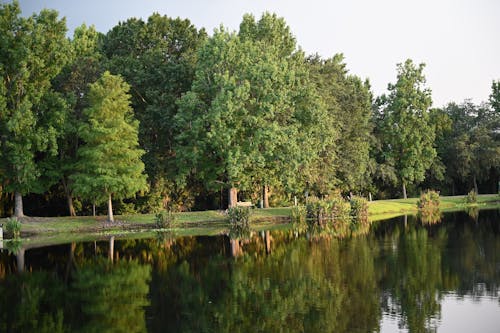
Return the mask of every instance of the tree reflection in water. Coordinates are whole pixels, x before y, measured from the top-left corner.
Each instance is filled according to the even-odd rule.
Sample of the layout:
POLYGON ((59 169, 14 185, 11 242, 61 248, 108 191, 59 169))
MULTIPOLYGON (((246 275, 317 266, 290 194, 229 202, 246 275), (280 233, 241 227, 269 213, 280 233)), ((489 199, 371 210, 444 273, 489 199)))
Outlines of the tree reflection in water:
POLYGON ((0 253, 0 331, 11 332, 108 331, 237 332, 375 332, 381 330, 381 318, 388 314, 397 319, 400 327, 412 332, 426 332, 438 329, 443 297, 450 292, 458 295, 498 297, 500 279, 497 268, 500 264, 500 234, 499 213, 480 211, 477 224, 464 213, 445 214, 442 223, 421 223, 413 216, 373 224, 369 233, 364 229, 360 236, 339 239, 329 234, 295 226, 279 231, 254 231, 215 237, 177 237, 173 235, 163 235, 150 239, 109 240, 96 243, 72 244, 46 249, 25 251, 26 272, 16 273, 16 256, 0 253))

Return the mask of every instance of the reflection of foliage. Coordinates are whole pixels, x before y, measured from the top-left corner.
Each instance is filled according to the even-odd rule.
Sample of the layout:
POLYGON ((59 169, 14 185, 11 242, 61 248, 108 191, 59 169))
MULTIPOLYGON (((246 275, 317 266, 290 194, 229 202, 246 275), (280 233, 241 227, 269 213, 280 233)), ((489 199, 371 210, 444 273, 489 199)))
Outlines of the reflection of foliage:
POLYGON ((171 231, 158 231, 156 232, 155 233, 156 239, 158 243, 159 244, 163 244, 166 242, 173 242, 177 236, 175 232, 171 231))
POLYGON ((7 249, 10 253, 14 254, 18 253, 21 249, 23 244, 21 239, 12 239, 5 242, 5 245, 7 249))
POLYGON ((65 331, 63 324, 64 294, 64 287, 60 280, 52 274, 43 272, 38 272, 34 273, 24 273, 20 275, 12 275, 0 283, 0 332, 39 332, 56 333, 65 331))
MULTIPOLYGON (((75 270, 69 286, 65 286, 62 279, 51 273, 8 275, 0 280, 0 332, 63 331, 146 331, 144 304, 150 287, 151 306, 147 309, 148 329, 152 331, 193 332, 273 331, 306 332, 372 332, 380 330, 381 309, 400 317, 400 325, 410 332, 423 332, 435 329, 433 319, 439 319, 441 295, 449 291, 462 295, 497 297, 500 284, 498 275, 500 244, 499 211, 481 211, 478 224, 471 223, 465 213, 445 214, 440 225, 423 225, 410 215, 404 228, 401 219, 376 224, 369 235, 347 239, 340 239, 321 230, 315 234, 295 224, 288 230, 254 233, 243 240, 230 240, 226 237, 183 237, 159 239, 132 239, 116 241, 114 250, 122 258, 135 258, 154 267, 153 275, 149 275, 149 267, 120 259, 114 264, 101 260, 88 260, 94 253, 94 243, 78 244, 73 249, 75 270), (229 247, 232 241, 237 242, 245 254, 236 260, 229 257, 229 247)), ((47 264, 51 267, 66 265, 67 247, 62 253, 48 249, 51 258, 47 264)), ((4 262, 10 257, 4 254, 0 259, 4 262)), ((107 241, 105 250, 97 253, 107 253, 107 241)))
POLYGON ((440 222, 441 220, 441 213, 440 209, 431 209, 433 210, 427 209, 429 210, 423 210, 419 211, 418 215, 422 223, 422 224, 427 225, 435 224, 440 222))
POLYGON ((470 217, 475 221, 477 221, 479 216, 479 210, 477 206, 473 206, 471 207, 466 207, 466 209, 465 210, 469 217, 470 217))
POLYGON ((231 223, 229 229, 229 238, 232 239, 246 239, 250 238, 251 231, 248 223, 231 223))
POLYGON ((440 296, 439 291, 442 287, 441 254, 445 245, 446 233, 444 229, 431 242, 427 229, 416 227, 400 233, 399 238, 391 240, 397 248, 397 252, 389 252, 384 254, 388 256, 385 271, 387 275, 384 279, 383 287, 389 291, 383 298, 383 306, 388 313, 401 313, 401 325, 408 328, 410 332, 425 332, 429 330, 429 319, 438 317, 440 313, 440 296))
POLYGON ((85 326, 81 328, 83 332, 105 332, 109 331, 122 332, 146 332, 144 308, 148 303, 146 297, 149 291, 150 267, 141 265, 136 261, 119 261, 114 264, 103 258, 93 261, 88 261, 76 270, 74 274, 74 281, 72 286, 74 291, 74 301, 78 304, 83 315, 85 326))

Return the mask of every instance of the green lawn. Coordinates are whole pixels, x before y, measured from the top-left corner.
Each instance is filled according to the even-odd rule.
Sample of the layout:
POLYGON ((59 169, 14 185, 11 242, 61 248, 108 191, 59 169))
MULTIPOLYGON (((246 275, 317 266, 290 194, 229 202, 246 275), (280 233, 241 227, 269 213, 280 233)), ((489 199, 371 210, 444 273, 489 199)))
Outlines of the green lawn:
MULTIPOLYGON (((60 238, 70 234, 107 235, 115 233, 120 234, 148 230, 154 225, 154 214, 135 214, 137 215, 115 216, 115 219, 120 222, 111 227, 105 225, 106 216, 90 217, 54 217, 48 218, 28 217, 23 222, 22 231, 25 236, 29 237, 37 235, 60 238)), ((198 234, 202 231, 202 234, 215 234, 223 232, 227 227, 225 214, 221 211, 178 212, 178 219, 173 229, 176 233, 185 234, 198 234)), ((374 221, 406 214, 413 214, 417 212, 417 198, 406 199, 378 200, 369 203, 369 218, 374 221)), ((254 209, 251 220, 257 223, 252 228, 268 227, 272 222, 273 218, 289 217, 292 209, 288 207, 279 207, 281 208, 254 209)), ((466 208, 464 196, 455 196, 453 197, 441 197, 441 207, 443 211, 457 210, 466 208)), ((487 207, 500 208, 500 197, 496 195, 478 195, 477 207, 487 207)), ((5 219, 0 219, 0 223, 6 223, 5 219)))

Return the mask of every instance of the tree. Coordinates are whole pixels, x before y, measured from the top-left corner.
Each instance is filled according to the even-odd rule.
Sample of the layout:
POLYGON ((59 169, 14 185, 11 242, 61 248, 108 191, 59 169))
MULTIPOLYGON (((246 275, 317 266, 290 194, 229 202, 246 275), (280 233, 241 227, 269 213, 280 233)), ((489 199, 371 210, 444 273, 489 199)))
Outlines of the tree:
POLYGON ((308 79, 302 52, 295 50, 295 42, 283 20, 271 14, 264 14, 258 23, 250 14, 244 17, 239 34, 229 33, 222 28, 216 31, 200 51, 197 64, 196 77, 191 89, 178 102, 180 110, 175 119, 178 130, 176 154, 180 181, 184 181, 190 174, 199 177, 207 187, 215 189, 222 185, 229 190, 229 207, 236 204, 237 189, 251 189, 255 183, 265 187, 278 182, 287 186, 292 186, 300 168, 311 160, 321 143, 311 145, 313 134, 312 124, 319 124, 323 108, 308 79))
POLYGON ((6 191, 15 193, 15 216, 20 217, 24 215, 22 204, 22 196, 28 193, 43 191, 38 184, 40 169, 35 156, 44 151, 55 152, 54 146, 57 133, 52 124, 43 124, 39 121, 43 113, 51 112, 46 106, 47 99, 53 100, 58 97, 51 93, 51 81, 59 72, 68 59, 68 43, 65 37, 66 30, 65 19, 58 20, 56 11, 44 10, 27 18, 20 17, 20 5, 16 2, 0 5, 0 73, 2 82, 0 91, 4 105, 0 110, 0 147, 2 158, 0 162, 0 175, 6 191))
POLYGON ((323 100, 327 106, 330 130, 328 135, 333 137, 330 144, 323 153, 316 171, 317 175, 317 188, 321 194, 326 194, 334 188, 340 188, 345 191, 360 190, 364 187, 368 164, 371 130, 370 120, 371 116, 371 96, 369 82, 363 82, 357 76, 349 75, 342 54, 338 54, 333 57, 325 60, 316 55, 307 59, 311 69, 311 75, 323 100), (332 129, 337 129, 337 133, 332 129))
POLYGON ((382 123, 381 133, 382 137, 382 149, 385 160, 393 161, 398 180, 402 186, 403 198, 407 198, 406 185, 424 180, 426 171, 432 164, 436 156, 436 151, 434 147, 435 133, 430 121, 429 110, 432 103, 431 91, 424 86, 425 78, 423 74, 424 63, 416 67, 410 58, 404 62, 406 63, 397 65, 397 83, 388 85, 389 95, 384 95, 379 98, 378 104, 381 109, 382 123))
POLYGON ((95 82, 99 78, 102 73, 102 57, 98 45, 100 36, 93 26, 81 25, 75 29, 73 38, 71 42, 72 60, 65 66, 61 72, 53 81, 54 89, 64 95, 67 105, 65 112, 62 134, 58 142, 58 154, 52 160, 50 164, 52 172, 56 173, 59 180, 62 185, 67 202, 70 216, 75 216, 76 212, 73 203, 72 183, 70 176, 75 172, 77 157, 77 152, 80 142, 78 135, 78 129, 83 121, 83 110, 87 107, 89 84, 95 82))
POLYGON ((122 75, 131 86, 131 102, 136 118, 140 121, 139 134, 140 145, 146 152, 143 159, 151 190, 149 195, 153 198, 157 192, 165 199, 180 195, 181 190, 172 182, 176 177, 174 139, 177 134, 174 122, 175 116, 178 112, 177 99, 190 89, 194 76, 197 52, 207 37, 203 29, 198 30, 188 19, 175 19, 155 13, 145 22, 140 19, 132 18, 113 27, 106 35, 103 42, 103 52, 107 59, 107 67, 112 73, 122 75))
POLYGON ((442 139, 437 141, 440 157, 447 168, 447 175, 452 186, 452 193, 458 187, 464 192, 468 192, 471 184, 475 191, 479 191, 478 182, 490 183, 489 188, 495 190, 497 178, 495 174, 500 161, 498 130, 498 119, 494 110, 485 104, 478 106, 469 101, 465 101, 459 105, 450 102, 442 111, 452 120, 451 128, 442 139))
POLYGON ((76 193, 85 198, 100 201, 108 200, 108 222, 113 222, 112 197, 121 198, 132 196, 137 192, 146 189, 146 177, 143 173, 144 165, 141 159, 144 151, 138 148, 138 121, 134 119, 130 103, 129 86, 121 77, 105 72, 99 80, 90 86, 89 97, 89 107, 84 110, 86 121, 80 128, 80 136, 84 144, 78 148, 78 159, 77 172, 71 177, 74 183, 73 188, 76 193))

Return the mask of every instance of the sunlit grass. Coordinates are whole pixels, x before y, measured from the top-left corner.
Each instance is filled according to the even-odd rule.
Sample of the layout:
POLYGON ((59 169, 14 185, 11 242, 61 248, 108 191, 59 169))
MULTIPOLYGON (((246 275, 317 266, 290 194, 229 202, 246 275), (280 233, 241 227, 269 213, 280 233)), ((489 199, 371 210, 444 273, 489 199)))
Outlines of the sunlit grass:
MULTIPOLYGON (((154 225, 154 214, 132 214, 134 215, 115 216, 117 224, 111 227, 105 224, 106 216, 56 217, 47 218, 29 217, 22 220, 22 231, 25 235, 44 235, 46 239, 58 242, 64 240, 77 239, 85 239, 90 235, 94 238, 112 233, 123 234, 139 231, 143 233, 154 225)), ((227 228, 227 217, 224 211, 207 211, 187 212, 177 213, 177 222, 172 226, 175 233, 180 235, 219 234, 227 228)), ((369 220, 376 221, 404 214, 417 214, 417 203, 418 198, 404 199, 380 200, 369 203, 369 220)), ((441 197, 441 211, 456 211, 470 206, 500 208, 500 197, 496 195, 479 195, 477 204, 470 205, 465 203, 465 196, 441 197)), ((290 206, 264 209, 252 209, 251 219, 254 223, 254 228, 268 227, 275 223, 275 218, 288 218, 292 212, 290 206)), ((5 223, 5 219, 0 219, 0 223, 5 223)))

